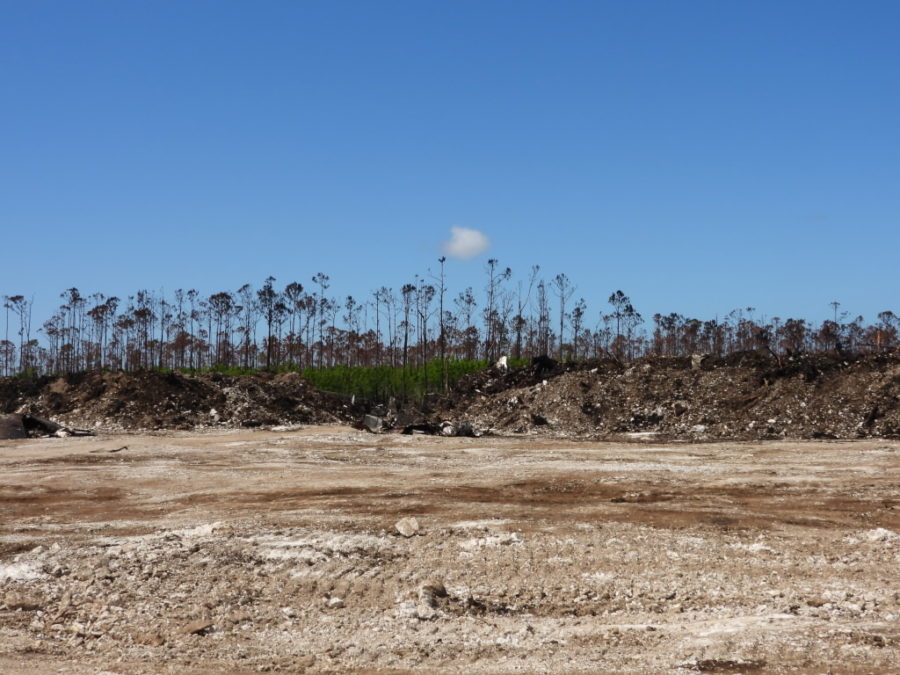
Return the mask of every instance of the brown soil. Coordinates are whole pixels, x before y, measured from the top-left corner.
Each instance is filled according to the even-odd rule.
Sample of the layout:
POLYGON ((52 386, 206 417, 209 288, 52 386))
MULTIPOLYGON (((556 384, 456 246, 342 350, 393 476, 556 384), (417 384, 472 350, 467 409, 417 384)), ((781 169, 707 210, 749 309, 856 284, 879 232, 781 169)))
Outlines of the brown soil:
POLYGON ((897 672, 900 661, 900 481, 900 442, 884 440, 640 444, 527 438, 449 438, 368 434, 333 425, 293 431, 223 431, 0 441, 0 672, 94 673, 329 672, 632 672, 636 673, 709 672, 897 672), (416 518, 419 532, 405 538, 394 526, 401 518, 416 518))

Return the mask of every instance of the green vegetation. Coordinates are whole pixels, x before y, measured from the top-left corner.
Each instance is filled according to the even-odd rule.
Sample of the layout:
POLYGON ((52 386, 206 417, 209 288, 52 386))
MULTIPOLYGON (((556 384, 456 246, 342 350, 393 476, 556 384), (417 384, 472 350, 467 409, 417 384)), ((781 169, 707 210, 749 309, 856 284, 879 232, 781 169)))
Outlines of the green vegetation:
MULTIPOLYGON (((401 400, 421 401, 428 393, 440 393, 442 389, 442 373, 444 369, 440 359, 428 361, 427 366, 354 366, 338 365, 320 368, 308 367, 302 370, 288 365, 279 366, 270 370, 277 373, 300 372, 305 380, 320 390, 348 395, 371 401, 385 401, 391 397, 401 400)), ((451 387, 463 376, 486 369, 490 363, 485 360, 451 360, 446 360, 447 386, 451 387)), ((266 369, 219 365, 213 367, 198 369, 180 368, 176 371, 186 374, 218 373, 231 376, 245 376, 264 371, 266 369)), ((508 358, 508 368, 516 368, 530 363, 529 359, 508 358)), ((156 369, 162 372, 171 372, 171 369, 156 369)))
MULTIPOLYGON (((338 365, 325 368, 307 368, 302 371, 303 377, 312 385, 322 390, 352 395, 369 400, 385 401, 392 396, 401 400, 421 400, 427 393, 441 392, 443 365, 438 358, 427 363, 425 367, 355 366, 338 365)), ((447 386, 452 385, 465 375, 485 369, 490 364, 483 360, 446 360, 447 386)), ((528 363, 527 359, 510 359, 508 364, 511 369, 528 363)))

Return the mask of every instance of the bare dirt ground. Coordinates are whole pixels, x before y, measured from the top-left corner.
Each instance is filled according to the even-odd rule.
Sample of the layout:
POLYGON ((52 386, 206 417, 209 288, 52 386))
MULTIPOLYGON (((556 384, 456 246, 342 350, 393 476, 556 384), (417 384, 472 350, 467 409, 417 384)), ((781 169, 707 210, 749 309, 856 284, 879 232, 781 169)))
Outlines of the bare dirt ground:
POLYGON ((398 672, 900 672, 900 443, 891 440, 738 442, 656 445, 529 438, 447 438, 367 434, 334 425, 289 431, 217 431, 0 441, 0 671, 41 673, 398 672))

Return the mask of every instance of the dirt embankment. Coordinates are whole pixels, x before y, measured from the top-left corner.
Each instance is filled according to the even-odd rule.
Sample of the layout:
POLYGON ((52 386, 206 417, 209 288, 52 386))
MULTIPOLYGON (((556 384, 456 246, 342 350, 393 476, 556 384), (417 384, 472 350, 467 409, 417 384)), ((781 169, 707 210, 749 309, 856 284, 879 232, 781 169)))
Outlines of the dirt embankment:
POLYGON ((462 380, 440 410, 429 418, 434 424, 444 419, 494 433, 536 433, 555 436, 612 437, 623 434, 656 434, 664 438, 733 438, 742 439, 900 437, 900 357, 864 357, 853 359, 807 356, 777 358, 752 352, 721 358, 646 358, 627 365, 610 360, 561 365, 545 358, 530 366, 505 373, 486 371, 462 380))
POLYGON ((114 372, 93 372, 33 380, 0 377, 0 414, 16 412, 50 418, 70 426, 111 430, 168 429, 192 429, 210 427, 251 427, 348 422, 362 412, 348 398, 316 390, 297 373, 275 374, 261 372, 246 376, 230 376, 219 374, 189 375, 143 371, 134 373, 114 372))

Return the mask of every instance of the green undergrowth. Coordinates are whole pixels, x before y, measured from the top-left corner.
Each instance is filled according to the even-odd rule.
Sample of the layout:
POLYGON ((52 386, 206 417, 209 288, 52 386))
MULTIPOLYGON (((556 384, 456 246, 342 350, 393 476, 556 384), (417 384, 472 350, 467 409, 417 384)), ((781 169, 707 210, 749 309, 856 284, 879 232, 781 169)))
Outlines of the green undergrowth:
MULTIPOLYGON (((386 401, 392 397, 401 400, 421 401, 428 394, 444 392, 444 375, 446 371, 446 386, 451 387, 461 378, 471 373, 483 370, 490 364, 484 360, 447 360, 443 362, 438 359, 424 365, 392 366, 388 365, 374 366, 356 366, 338 365, 327 367, 308 367, 301 370, 295 367, 285 365, 272 369, 275 373, 300 372, 304 379, 318 389, 372 401, 386 401)), ((264 370, 234 366, 218 366, 201 370, 179 369, 186 374, 218 373, 231 376, 247 376, 264 370)), ((518 359, 510 358, 508 364, 511 369, 529 363, 529 359, 518 359)))
MULTIPOLYGON (((387 365, 369 367, 340 365, 326 368, 307 368, 302 371, 303 378, 319 389, 360 397, 368 400, 385 401, 391 397, 401 400, 421 400, 430 393, 442 393, 444 386, 444 373, 446 368, 446 386, 451 387, 463 376, 488 368, 488 362, 480 360, 449 360, 445 362, 434 360, 423 366, 394 367, 387 365)), ((517 367, 528 361, 510 359, 509 367, 517 367)))

